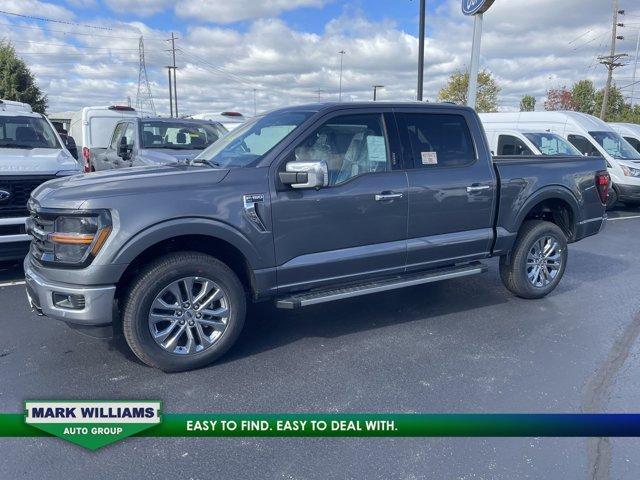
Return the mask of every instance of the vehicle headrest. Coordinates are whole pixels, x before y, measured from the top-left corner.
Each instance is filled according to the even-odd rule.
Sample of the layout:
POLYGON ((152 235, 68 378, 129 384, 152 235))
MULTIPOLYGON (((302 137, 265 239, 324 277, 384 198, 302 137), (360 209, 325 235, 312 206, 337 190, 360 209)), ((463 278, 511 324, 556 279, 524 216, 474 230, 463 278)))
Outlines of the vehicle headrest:
POLYGON ((180 131, 177 135, 177 139, 176 140, 178 144, 186 144, 187 142, 187 137, 185 133, 181 132, 180 131))
POLYGON ((34 129, 29 127, 18 127, 16 130, 16 141, 21 142, 33 142, 37 141, 37 135, 34 129))

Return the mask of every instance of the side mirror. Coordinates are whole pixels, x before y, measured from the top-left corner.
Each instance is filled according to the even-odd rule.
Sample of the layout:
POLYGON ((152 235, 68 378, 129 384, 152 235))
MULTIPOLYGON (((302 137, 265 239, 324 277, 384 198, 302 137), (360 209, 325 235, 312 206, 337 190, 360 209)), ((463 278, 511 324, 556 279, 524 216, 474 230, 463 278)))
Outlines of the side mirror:
POLYGON ((64 137, 64 142, 65 146, 69 152, 76 160, 78 159, 78 155, 77 146, 75 141, 73 137, 69 136, 64 137))
POLYGON ((117 154, 118 156, 124 159, 128 159, 131 149, 127 142, 127 141, 126 137, 122 137, 119 144, 118 143, 117 154))
POLYGON ((285 171, 279 173, 280 180, 283 184, 288 185, 295 189, 302 189, 315 188, 317 189, 328 186, 329 177, 328 174, 328 167, 325 161, 308 161, 304 162, 296 161, 291 161, 286 164, 285 171))

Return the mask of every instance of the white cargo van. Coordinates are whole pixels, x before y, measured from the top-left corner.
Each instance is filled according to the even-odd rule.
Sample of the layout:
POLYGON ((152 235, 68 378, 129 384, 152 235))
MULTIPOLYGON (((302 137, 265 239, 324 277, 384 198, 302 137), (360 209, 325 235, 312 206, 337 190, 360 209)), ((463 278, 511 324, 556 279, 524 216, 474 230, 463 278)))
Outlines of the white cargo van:
POLYGON ((100 149, 104 149, 109 145, 114 128, 117 123, 123 119, 140 117, 151 116, 151 112, 141 110, 137 110, 128 106, 94 106, 92 107, 85 107, 81 110, 73 114, 69 129, 69 135, 75 139, 78 148, 81 153, 81 159, 84 163, 84 168, 85 172, 92 171, 92 157, 91 150, 95 148, 100 149))
POLYGON ((247 118, 238 112, 228 111, 223 112, 206 112, 189 116, 188 118, 200 120, 206 120, 221 123, 229 132, 235 129, 247 122, 247 118))
POLYGON ((503 155, 525 155, 548 156, 562 156, 566 155, 573 156, 582 154, 575 147, 566 140, 555 133, 530 131, 519 131, 492 125, 492 123, 483 123, 492 154, 500 156, 503 155))
POLYGON ((640 125, 631 123, 610 123, 609 125, 640 153, 640 125))
POLYGON ((610 194, 610 206, 614 205, 618 200, 628 204, 640 204, 640 154, 608 124, 593 116, 579 112, 569 111, 546 111, 540 112, 492 113, 482 115, 483 126, 490 125, 492 129, 500 128, 519 131, 526 131, 547 132, 556 134, 567 140, 585 156, 601 156, 606 159, 613 184, 610 194))
POLYGON ((74 139, 66 137, 66 145, 62 140, 51 123, 45 116, 33 112, 28 104, 4 100, 0 100, 0 261, 23 259, 28 250, 30 238, 25 232, 25 222, 28 215, 27 204, 32 191, 46 181, 63 176, 82 173, 81 165, 72 156, 66 147, 74 139))

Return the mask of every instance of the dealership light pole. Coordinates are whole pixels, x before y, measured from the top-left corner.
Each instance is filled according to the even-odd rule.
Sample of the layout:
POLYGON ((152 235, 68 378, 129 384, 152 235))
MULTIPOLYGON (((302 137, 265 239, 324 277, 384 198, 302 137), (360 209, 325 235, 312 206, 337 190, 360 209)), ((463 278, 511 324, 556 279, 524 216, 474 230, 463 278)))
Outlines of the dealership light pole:
POLYGON ((469 16, 474 16, 474 26, 472 54, 469 71, 469 80, 467 98, 467 105, 475 109, 477 96, 477 84, 479 69, 480 51, 482 34, 483 20, 483 15, 491 6, 495 0, 462 0, 462 13, 469 16))
POLYGON ((340 55, 340 65, 339 86, 339 102, 343 101, 342 100, 342 87, 343 67, 343 58, 346 52, 344 50, 340 50, 342 51, 338 52, 340 55))
POLYGON ((377 101, 377 93, 378 89, 380 89, 384 88, 384 85, 374 85, 373 88, 373 101, 377 101))
POLYGON ((418 101, 423 101, 424 74, 425 27, 425 20, 426 0, 420 0, 419 38, 418 61, 418 73, 417 96, 418 101))
POLYGON ((633 73, 631 92, 631 107, 634 108, 635 104, 635 97, 634 99, 636 83, 637 82, 636 78, 638 67, 638 61, 639 61, 638 57, 640 53, 640 28, 637 36, 637 40, 635 56, 635 61, 633 73))

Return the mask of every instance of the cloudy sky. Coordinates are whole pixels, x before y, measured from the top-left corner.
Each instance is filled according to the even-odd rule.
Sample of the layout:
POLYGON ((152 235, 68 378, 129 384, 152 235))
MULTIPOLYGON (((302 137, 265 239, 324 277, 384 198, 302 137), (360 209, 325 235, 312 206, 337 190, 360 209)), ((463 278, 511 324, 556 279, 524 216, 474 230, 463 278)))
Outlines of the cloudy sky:
MULTIPOLYGON (((338 98, 340 59, 338 52, 344 49, 343 100, 369 100, 374 84, 386 85, 380 96, 386 100, 415 100, 418 39, 418 0, 37 0, 0 0, 0 38, 11 40, 22 58, 29 64, 50 101, 50 112, 72 110, 85 106, 126 102, 129 96, 135 103, 138 77, 138 40, 144 37, 148 73, 158 113, 168 113, 168 86, 166 66, 170 62, 167 39, 174 31, 176 35, 180 114, 234 109, 250 114, 262 111, 278 106, 338 98)), ((481 66, 491 71, 501 86, 500 105, 505 110, 516 108, 523 93, 536 96, 541 109, 547 88, 573 84, 576 79, 590 78, 600 87, 605 81, 605 69, 595 59, 609 49, 612 1, 608 0, 498 0, 486 15, 481 66)), ((467 67, 471 50, 472 20, 460 14, 460 0, 428 0, 425 96, 433 100, 449 74, 467 67)), ((626 10, 618 51, 630 53, 632 63, 640 24, 640 6, 636 0, 620 0, 620 7, 626 10)), ((621 88, 631 83, 633 65, 617 70, 615 80, 621 88)), ((640 97, 640 84, 634 95, 640 97)))

